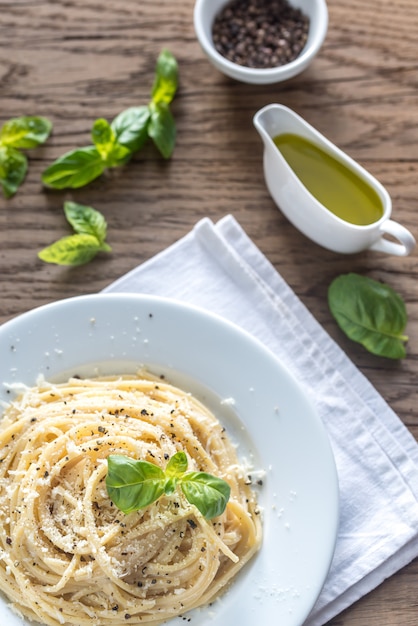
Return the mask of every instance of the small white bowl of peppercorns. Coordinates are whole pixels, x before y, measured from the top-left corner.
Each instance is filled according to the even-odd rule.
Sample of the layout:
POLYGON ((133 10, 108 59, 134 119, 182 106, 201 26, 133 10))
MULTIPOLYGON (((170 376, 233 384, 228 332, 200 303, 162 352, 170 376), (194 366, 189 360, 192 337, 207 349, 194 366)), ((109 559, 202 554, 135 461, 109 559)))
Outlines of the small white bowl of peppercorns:
POLYGON ((194 11, 194 25, 196 34, 201 46, 214 66, 227 76, 246 83, 259 84, 277 83, 289 79, 306 69, 321 48, 327 32, 328 22, 328 13, 326 0, 196 0, 194 11))

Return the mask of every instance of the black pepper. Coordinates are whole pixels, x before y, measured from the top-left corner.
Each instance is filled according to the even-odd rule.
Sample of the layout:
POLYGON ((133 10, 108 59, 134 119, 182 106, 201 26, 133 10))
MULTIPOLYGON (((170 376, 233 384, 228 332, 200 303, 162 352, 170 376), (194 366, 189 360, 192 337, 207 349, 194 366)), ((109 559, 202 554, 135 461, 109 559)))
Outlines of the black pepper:
POLYGON ((242 66, 265 69, 284 65, 296 59, 302 51, 308 38, 309 24, 309 19, 301 10, 290 5, 287 0, 232 0, 216 15, 212 29, 213 42, 217 51, 227 59, 242 66))

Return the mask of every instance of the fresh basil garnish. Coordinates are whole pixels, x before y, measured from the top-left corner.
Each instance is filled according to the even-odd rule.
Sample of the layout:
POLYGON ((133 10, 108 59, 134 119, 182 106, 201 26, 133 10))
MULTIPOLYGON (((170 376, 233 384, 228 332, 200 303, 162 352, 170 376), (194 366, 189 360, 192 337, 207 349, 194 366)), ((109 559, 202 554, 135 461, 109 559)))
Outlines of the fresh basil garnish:
POLYGON ((230 495, 230 489, 228 484, 224 481, 210 474, 203 472, 191 472, 186 474, 181 482, 181 488, 188 501, 196 506, 205 518, 208 519, 221 515, 225 508, 230 495))
POLYGON ((47 119, 43 117, 31 116, 23 116, 7 120, 0 129, 0 185, 6 198, 10 198, 15 194, 25 178, 28 168, 28 161, 26 156, 20 151, 22 150, 34 148, 45 142, 51 132, 52 126, 51 122, 47 119))
POLYGON ((183 452, 178 452, 171 457, 167 464, 165 471, 165 475, 170 478, 179 478, 187 471, 188 465, 187 455, 183 452))
POLYGON ((42 180, 45 185, 56 189, 79 188, 95 180, 108 168, 120 166, 128 162, 135 153, 142 148, 147 139, 151 138, 163 157, 169 159, 174 149, 176 137, 176 125, 169 106, 176 93, 178 84, 178 68, 176 58, 167 50, 163 50, 158 57, 149 105, 128 108, 121 112, 110 124, 105 118, 99 118, 94 122, 91 132, 93 145, 73 150, 60 157, 42 173, 42 180))
POLYGON ((45 262, 61 265, 65 265, 76 266, 88 263, 101 251, 110 252, 111 248, 105 241, 107 233, 107 224, 102 214, 94 209, 90 207, 67 201, 64 205, 64 212, 67 220, 74 230, 74 234, 62 238, 42 250, 38 253, 38 257, 45 262))
POLYGON ((106 485, 108 494, 113 503, 126 514, 146 507, 153 503, 163 494, 172 494, 179 485, 184 495, 189 502, 198 508, 202 515, 208 520, 220 515, 224 512, 230 496, 230 487, 224 480, 204 472, 187 472, 188 462, 184 452, 177 452, 169 461, 165 470, 147 461, 138 460, 122 455, 109 455, 108 460, 108 471, 106 479, 106 485))
POLYGON ((328 301, 331 312, 342 331, 352 340, 361 344, 370 352, 376 355, 394 359, 400 359, 406 356, 405 344, 409 338, 404 334, 407 322, 407 314, 404 300, 390 286, 367 277, 352 273, 337 277, 331 284, 328 291, 328 301))
POLYGON ((132 459, 123 455, 111 455, 108 459, 108 472, 106 482, 107 491, 110 498, 115 505, 126 514, 145 507, 157 500, 164 493, 165 481, 165 473, 161 468, 154 464, 144 461, 132 459))

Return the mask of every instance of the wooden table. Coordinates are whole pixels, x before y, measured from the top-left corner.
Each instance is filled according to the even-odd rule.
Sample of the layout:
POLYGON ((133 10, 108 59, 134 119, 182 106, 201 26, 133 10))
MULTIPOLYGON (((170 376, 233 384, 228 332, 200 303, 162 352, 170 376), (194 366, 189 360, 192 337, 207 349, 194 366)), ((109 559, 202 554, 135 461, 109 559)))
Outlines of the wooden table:
MULTIPOLYGON (((196 41, 192 22, 193 0, 126 0, 119 2, 108 0, 0 0, 0 123, 18 115, 45 115, 55 124, 53 134, 45 146, 29 152, 30 170, 21 190, 10 200, 0 199, 0 322, 39 305, 70 296, 97 291, 181 237, 204 215, 216 220, 231 212, 310 310, 390 404, 414 435, 418 438, 418 250, 405 259, 370 252, 346 257, 322 249, 297 232, 276 208, 265 187, 261 162, 262 144, 252 125, 253 114, 266 103, 279 102, 291 107, 362 164, 384 184, 393 198, 393 217, 417 234, 418 162, 418 1, 404 0, 399 5, 389 0, 329 0, 330 21, 327 39, 317 59, 305 73, 283 84, 262 87, 240 84, 224 77, 211 67, 196 41), (47 191, 39 180, 45 167, 67 150, 88 144, 91 124, 98 117, 112 118, 123 109, 148 102, 156 58, 163 47, 169 48, 180 64, 180 87, 172 108, 178 128, 178 140, 172 160, 165 163, 150 144, 129 165, 78 191, 47 191), (331 318, 326 299, 328 285, 336 275, 353 271, 388 282, 404 296, 409 314, 407 359, 395 362, 374 357, 342 335, 331 318), (107 218, 113 252, 79 268, 66 269, 43 263, 36 256, 41 248, 70 232, 63 216, 63 202, 69 199, 98 208, 107 218)), ((416 626, 417 618, 418 564, 416 560, 328 624, 335 626, 416 626)))

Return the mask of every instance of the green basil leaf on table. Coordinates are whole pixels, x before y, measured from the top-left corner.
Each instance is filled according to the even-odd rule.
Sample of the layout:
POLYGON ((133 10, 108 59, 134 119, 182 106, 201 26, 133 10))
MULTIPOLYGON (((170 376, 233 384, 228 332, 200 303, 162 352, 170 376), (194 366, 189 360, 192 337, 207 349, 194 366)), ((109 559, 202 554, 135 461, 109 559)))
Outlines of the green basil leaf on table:
POLYGON ((109 251, 109 246, 98 241, 96 237, 86 234, 82 234, 76 233, 76 234, 64 237, 55 242, 38 253, 38 257, 45 262, 60 265, 76 266, 85 264, 92 260, 99 251, 109 251))
POLYGON ((164 471, 156 465, 145 461, 137 460, 121 455, 110 455, 108 458, 108 471, 106 479, 106 485, 108 494, 111 499, 118 508, 127 514, 145 507, 151 504, 155 501, 164 493, 165 477, 164 471))
POLYGON ((132 155, 131 151, 126 147, 118 143, 115 143, 112 150, 109 154, 105 162, 105 166, 110 168, 119 166, 124 164, 128 162, 132 155))
POLYGON ((52 128, 52 124, 47 118, 36 116, 23 116, 21 117, 13 118, 4 123, 0 130, 0 144, 18 149, 31 149, 45 142, 49 136, 52 128))
POLYGON ((58 159, 42 173, 42 180, 45 185, 56 189, 77 188, 86 185, 98 177, 108 168, 126 164, 135 153, 142 148, 148 138, 151 138, 163 157, 168 159, 173 152, 176 138, 176 128, 174 119, 169 109, 169 105, 176 93, 178 82, 178 70, 177 61, 168 50, 163 50, 157 60, 154 81, 151 93, 151 100, 148 105, 129 108, 117 115, 111 123, 101 117, 94 122, 91 133, 93 145, 71 151, 58 159))
POLYGON ((73 188, 79 188, 96 179, 102 174, 105 168, 105 164, 99 152, 95 146, 87 146, 87 147, 74 150, 66 153, 59 158, 42 173, 42 180, 45 185, 58 189, 73 188))
POLYGON ((116 135, 110 124, 105 119, 101 118, 94 122, 92 130, 92 139, 104 163, 104 167, 115 167, 128 161, 131 155, 131 151, 126 147, 118 143, 116 135))
POLYGON ((64 212, 67 220, 73 228, 76 233, 92 235, 101 243, 106 239, 107 229, 107 224, 103 215, 91 207, 68 201, 64 203, 64 212))
POLYGON ((148 127, 148 133, 151 138, 163 157, 167 159, 171 156, 174 149, 176 138, 176 127, 174 119, 168 107, 165 103, 155 104, 150 104, 151 112, 151 118, 148 127))
POLYGON ((26 156, 16 149, 11 147, 0 145, 0 183, 5 197, 10 198, 15 194, 25 178, 28 168, 28 164, 26 156))
POLYGON ((51 122, 46 118, 34 116, 24 116, 11 119, 5 122, 0 129, 0 185, 6 198, 10 198, 15 194, 25 178, 28 168, 28 162, 26 156, 20 152, 20 150, 33 148, 45 142, 51 132, 52 126, 51 122))
POLYGON ((370 352, 376 355, 394 359, 400 359, 406 356, 405 344, 409 338, 404 334, 407 322, 407 314, 404 300, 390 286, 367 277, 352 273, 337 277, 331 284, 328 291, 328 301, 331 312, 342 331, 351 339, 361 344, 370 352))
POLYGON ((98 252, 110 252, 111 248, 105 241, 107 230, 107 224, 103 215, 91 207, 86 206, 71 202, 66 202, 64 205, 64 212, 67 220, 75 232, 75 234, 64 237, 43 249, 37 255, 42 261, 59 265, 66 265, 77 266, 85 264, 92 260, 96 256, 98 252))
POLYGON ((131 107, 120 113, 111 123, 111 127, 115 134, 117 143, 124 146, 133 154, 142 148, 148 137, 147 128, 150 116, 149 106, 131 107))
POLYGON ((181 488, 187 499, 191 503, 195 505, 206 519, 211 519, 222 514, 224 511, 230 496, 230 487, 224 480, 204 472, 189 472, 181 479, 181 488))
POLYGON ((152 101, 157 104, 161 103, 170 104, 174 97, 178 87, 178 65, 176 59, 169 51, 165 49, 160 54, 157 61, 156 68, 155 78, 151 94, 152 101))
POLYGON ((116 136, 108 121, 103 118, 99 118, 94 122, 91 133, 92 139, 93 142, 102 159, 105 161, 113 149, 116 142, 116 136))

